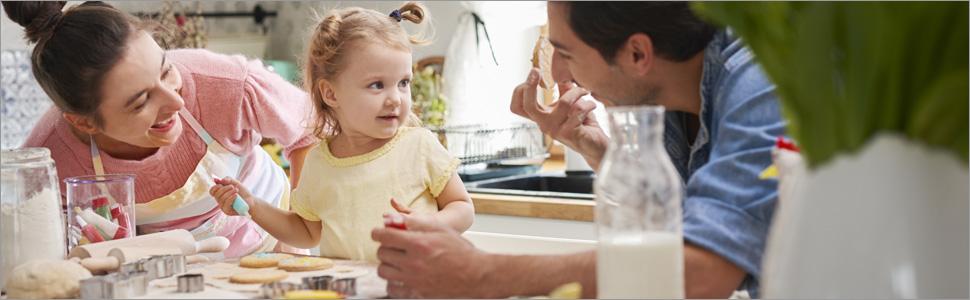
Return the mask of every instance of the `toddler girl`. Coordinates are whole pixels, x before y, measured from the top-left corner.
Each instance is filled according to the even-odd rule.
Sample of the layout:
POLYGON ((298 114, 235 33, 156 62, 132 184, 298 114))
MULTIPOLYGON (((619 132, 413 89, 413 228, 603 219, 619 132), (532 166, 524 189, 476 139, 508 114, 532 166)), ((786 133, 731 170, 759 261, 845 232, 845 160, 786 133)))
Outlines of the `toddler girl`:
POLYGON ((238 194, 250 207, 249 213, 254 221, 282 242, 299 247, 319 246, 321 256, 377 262, 376 251, 378 244, 370 239, 370 230, 384 224, 382 214, 395 212, 431 214, 460 232, 470 227, 474 217, 474 209, 469 196, 456 172, 459 161, 450 155, 431 132, 422 128, 411 110, 410 80, 412 76, 412 57, 410 45, 423 42, 418 38, 408 35, 399 24, 403 19, 418 24, 426 17, 422 4, 410 2, 388 14, 361 8, 349 8, 331 11, 317 26, 308 47, 304 75, 305 87, 310 95, 319 119, 314 131, 322 142, 309 151, 300 174, 301 182, 293 192, 290 212, 259 202, 232 178, 222 179, 210 191, 227 214, 235 214, 231 205, 238 194))

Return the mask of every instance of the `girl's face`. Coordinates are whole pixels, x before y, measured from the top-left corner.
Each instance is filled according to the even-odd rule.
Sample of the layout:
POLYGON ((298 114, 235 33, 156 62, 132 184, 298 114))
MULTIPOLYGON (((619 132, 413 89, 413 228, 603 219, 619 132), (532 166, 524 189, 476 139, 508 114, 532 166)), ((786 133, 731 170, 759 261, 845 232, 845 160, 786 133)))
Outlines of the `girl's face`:
POLYGON ((99 132, 111 138, 132 145, 145 148, 155 148, 173 144, 182 132, 182 123, 177 114, 184 104, 183 100, 178 92, 182 85, 180 74, 171 62, 166 58, 165 53, 146 32, 140 32, 128 42, 128 48, 116 65, 107 73, 101 88, 103 99, 98 111, 103 120, 103 125, 99 132))
POLYGON ((333 109, 343 134, 369 137, 379 139, 391 138, 408 118, 411 108, 410 81, 412 77, 412 60, 410 51, 388 47, 380 43, 361 41, 357 41, 347 47, 352 50, 346 57, 346 66, 333 83, 330 90, 324 88, 323 94, 326 101, 333 109))

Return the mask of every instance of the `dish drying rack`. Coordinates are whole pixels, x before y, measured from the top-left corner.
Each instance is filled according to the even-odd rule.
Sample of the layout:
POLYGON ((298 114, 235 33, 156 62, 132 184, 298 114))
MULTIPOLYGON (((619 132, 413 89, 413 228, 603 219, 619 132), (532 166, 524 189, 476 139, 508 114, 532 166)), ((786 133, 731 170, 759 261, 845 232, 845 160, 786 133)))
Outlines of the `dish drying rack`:
POLYGON ((458 171, 463 180, 476 180, 513 175, 537 171, 542 163, 549 155, 543 134, 535 123, 522 123, 498 127, 482 125, 467 125, 430 129, 437 134, 439 140, 449 151, 453 155, 462 161, 458 171))

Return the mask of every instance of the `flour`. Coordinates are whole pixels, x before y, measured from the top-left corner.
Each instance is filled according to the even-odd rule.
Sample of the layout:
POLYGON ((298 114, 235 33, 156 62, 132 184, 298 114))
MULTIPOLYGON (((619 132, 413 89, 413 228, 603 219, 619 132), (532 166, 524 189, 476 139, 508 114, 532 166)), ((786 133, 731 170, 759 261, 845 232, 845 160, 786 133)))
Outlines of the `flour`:
POLYGON ((6 278, 14 267, 29 260, 38 259, 46 259, 63 260, 66 254, 65 224, 62 219, 59 194, 55 189, 46 188, 35 194, 28 200, 3 199, 0 205, 0 287, 4 286, 6 278))

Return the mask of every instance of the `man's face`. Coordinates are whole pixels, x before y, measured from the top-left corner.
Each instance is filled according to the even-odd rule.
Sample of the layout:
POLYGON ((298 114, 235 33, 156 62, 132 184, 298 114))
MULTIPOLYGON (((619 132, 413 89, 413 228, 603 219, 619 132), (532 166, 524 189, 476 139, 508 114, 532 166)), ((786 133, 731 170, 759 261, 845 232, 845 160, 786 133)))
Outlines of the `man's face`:
POLYGON ((608 106, 619 105, 633 105, 650 103, 649 92, 643 92, 642 83, 622 70, 618 65, 608 63, 598 51, 581 40, 571 28, 568 22, 568 11, 566 5, 558 2, 549 2, 548 6, 549 38, 555 49, 553 61, 553 74, 556 82, 573 80, 580 86, 590 91, 592 96, 608 106))

